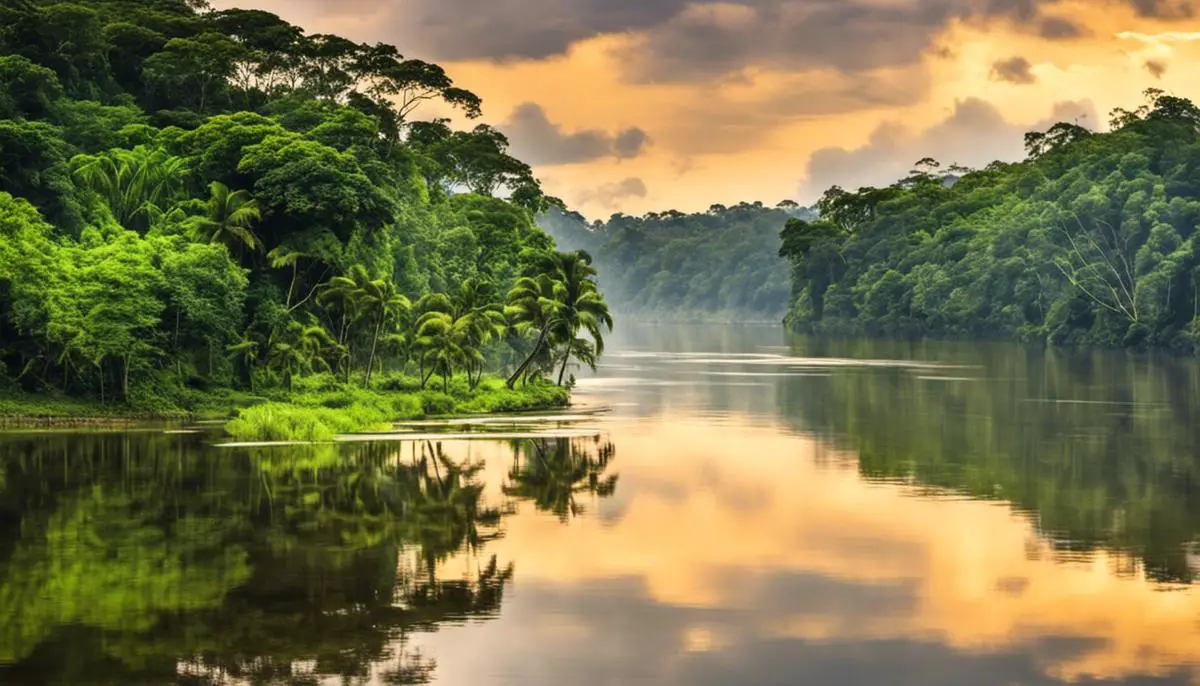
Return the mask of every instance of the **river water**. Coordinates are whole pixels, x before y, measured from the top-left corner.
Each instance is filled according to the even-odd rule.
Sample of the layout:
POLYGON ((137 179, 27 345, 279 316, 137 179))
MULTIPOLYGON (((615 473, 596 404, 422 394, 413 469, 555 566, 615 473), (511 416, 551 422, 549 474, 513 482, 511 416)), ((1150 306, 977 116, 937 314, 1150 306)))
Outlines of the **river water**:
POLYGON ((27 684, 714 684, 930 684, 1193 683, 1200 654, 1200 596, 1191 583, 1200 569, 1200 422, 1200 364, 1113 353, 1042 350, 1014 345, 789 339, 779 328, 629 325, 615 333, 598 374, 581 374, 574 407, 567 415, 442 426, 416 423, 374 440, 319 447, 226 447, 211 427, 149 427, 123 433, 0 433, 0 683, 27 684))

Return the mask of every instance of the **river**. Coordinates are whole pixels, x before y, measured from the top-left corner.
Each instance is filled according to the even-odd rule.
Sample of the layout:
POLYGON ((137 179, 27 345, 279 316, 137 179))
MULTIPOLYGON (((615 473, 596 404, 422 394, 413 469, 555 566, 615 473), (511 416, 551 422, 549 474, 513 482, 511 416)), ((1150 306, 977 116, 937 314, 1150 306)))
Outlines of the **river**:
POLYGON ((1200 596, 1191 583, 1200 569, 1200 421, 1200 365, 1190 360, 997 344, 824 341, 788 337, 778 328, 627 324, 614 333, 598 373, 580 374, 575 406, 567 415, 442 426, 414 423, 378 440, 320 447, 226 447, 212 426, 105 432, 6 432, 0 439, 0 683, 27 684, 624 684, 930 684, 1194 683, 1200 650, 1200 596))

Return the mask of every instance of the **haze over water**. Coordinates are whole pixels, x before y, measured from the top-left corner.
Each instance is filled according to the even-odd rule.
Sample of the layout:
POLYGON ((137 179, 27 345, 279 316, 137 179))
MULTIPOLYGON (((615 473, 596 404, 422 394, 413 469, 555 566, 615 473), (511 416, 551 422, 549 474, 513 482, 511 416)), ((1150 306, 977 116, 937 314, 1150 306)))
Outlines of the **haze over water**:
POLYGON ((1200 507, 1194 489, 1200 434, 1192 413, 1200 397, 1200 373, 1190 360, 986 344, 789 340, 779 328, 621 324, 596 375, 582 373, 571 415, 561 420, 446 428, 512 436, 499 440, 443 440, 439 462, 435 441, 388 440, 323 448, 221 448, 214 433, 0 434, 0 605, 0 683, 394 683, 479 684, 919 684, 1192 683, 1200 647, 1200 597, 1192 585, 1200 507), (481 468, 474 478, 447 468, 466 461, 481 468))

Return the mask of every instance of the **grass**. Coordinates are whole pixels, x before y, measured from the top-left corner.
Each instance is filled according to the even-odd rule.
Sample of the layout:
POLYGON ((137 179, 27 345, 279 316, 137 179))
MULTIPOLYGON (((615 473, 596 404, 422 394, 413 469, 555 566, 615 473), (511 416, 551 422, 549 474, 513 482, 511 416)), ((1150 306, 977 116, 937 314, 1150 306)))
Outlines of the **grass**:
POLYGON ((42 424, 87 426, 121 424, 132 421, 162 419, 230 419, 225 428, 234 437, 245 440, 325 442, 340 434, 385 430, 396 420, 456 415, 502 413, 566 407, 570 392, 545 381, 509 389, 501 378, 485 377, 477 388, 471 389, 463 376, 452 379, 445 391, 439 381, 422 390, 418 379, 398 374, 382 377, 371 391, 342 382, 325 373, 297 379, 291 392, 278 387, 255 394, 224 388, 206 390, 190 389, 164 383, 134 389, 127 403, 106 403, 56 394, 30 395, 0 392, 0 424, 42 424))
POLYGON ((548 383, 536 383, 511 389, 499 378, 487 378, 475 389, 468 388, 465 379, 455 379, 447 392, 430 388, 421 391, 417 380, 404 377, 391 377, 383 380, 378 391, 348 386, 309 384, 307 390, 298 389, 284 401, 267 402, 242 409, 225 427, 227 433, 241 440, 325 442, 340 434, 368 432, 388 429, 397 420, 469 414, 483 414, 564 408, 569 402, 569 391, 548 383))
POLYGON ((114 402, 102 403, 97 400, 79 398, 57 393, 33 395, 15 392, 0 392, 0 423, 109 424, 140 420, 163 419, 213 419, 230 417, 240 408, 263 402, 267 398, 231 389, 223 388, 209 391, 181 389, 169 394, 132 393, 129 402, 114 402))

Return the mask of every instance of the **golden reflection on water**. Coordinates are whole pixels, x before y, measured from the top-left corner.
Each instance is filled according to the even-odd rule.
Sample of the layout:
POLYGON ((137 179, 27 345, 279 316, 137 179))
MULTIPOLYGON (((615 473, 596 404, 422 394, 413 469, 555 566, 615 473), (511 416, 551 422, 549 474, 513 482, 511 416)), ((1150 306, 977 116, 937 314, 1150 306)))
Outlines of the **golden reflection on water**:
MULTIPOLYGON (((506 536, 488 546, 488 553, 517 564, 516 589, 544 584, 570 587, 579 593, 604 580, 636 578, 656 604, 745 611, 756 635, 813 641, 910 640, 939 642, 970 653, 1018 650, 1039 638, 1080 639, 1079 648, 1065 655, 1039 654, 1040 666, 1048 676, 1066 680, 1170 674, 1200 656, 1200 598, 1192 588, 1166 588, 1148 581, 1133 561, 1104 551, 1068 561, 1053 552, 1029 519, 1001 503, 921 496, 905 485, 868 483, 854 470, 854 455, 836 455, 812 439, 730 416, 714 422, 668 414, 649 420, 612 423, 609 427, 618 455, 610 470, 620 474, 620 485, 611 501, 588 503, 589 514, 565 525, 523 503, 518 515, 505 519, 506 536), (863 590, 892 589, 909 600, 877 607, 835 602, 784 618, 753 612, 764 604, 763 590, 773 577, 796 573, 823 576, 863 590)), ((448 449, 487 460, 488 499, 497 502, 513 455, 505 445, 447 445, 448 449)), ((678 653, 717 651, 736 639, 715 626, 688 626, 677 639, 678 653)), ((453 659, 442 659, 441 683, 454 683, 453 659)), ((449 560, 443 573, 462 574, 462 560, 449 560)), ((438 641, 438 653, 459 654, 450 641, 438 641)), ((471 650, 488 652, 488 643, 471 641, 471 650)))

